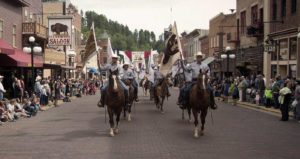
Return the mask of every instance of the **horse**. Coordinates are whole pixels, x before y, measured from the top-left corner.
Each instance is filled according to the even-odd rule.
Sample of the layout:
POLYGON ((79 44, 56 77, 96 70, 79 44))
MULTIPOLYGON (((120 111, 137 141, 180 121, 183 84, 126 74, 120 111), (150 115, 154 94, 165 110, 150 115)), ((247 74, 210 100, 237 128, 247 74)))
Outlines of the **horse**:
POLYGON ((129 88, 128 91, 128 98, 129 104, 128 102, 126 107, 126 104, 123 110, 124 116, 124 120, 126 117, 126 110, 128 113, 128 119, 126 120, 131 121, 131 110, 133 103, 135 99, 134 88, 132 85, 132 80, 128 79, 125 80, 125 85, 129 88))
POLYGON ((163 104, 165 99, 167 95, 167 91, 168 87, 173 85, 173 83, 170 77, 168 76, 163 79, 162 80, 162 81, 160 85, 158 84, 155 89, 154 94, 155 103, 157 108, 157 109, 161 111, 161 113, 164 113, 163 104))
POLYGON ((119 133, 118 124, 119 126, 120 117, 122 110, 125 104, 125 96, 124 92, 121 87, 121 85, 118 78, 118 70, 114 71, 111 71, 110 69, 110 73, 108 81, 108 88, 106 92, 105 101, 105 102, 107 105, 108 112, 109 116, 110 130, 110 136, 112 136, 112 137, 119 133), (116 116, 116 124, 115 126, 114 120, 114 116, 116 116))
POLYGON ((198 116, 200 112, 201 125, 202 123, 201 130, 201 136, 205 135, 204 134, 204 129, 205 121, 207 114, 208 108, 210 104, 210 95, 209 91, 207 87, 208 81, 208 72, 202 72, 200 68, 199 74, 197 80, 197 82, 192 88, 189 95, 189 104, 191 107, 194 118, 194 123, 195 127, 194 132, 194 137, 197 138, 199 137, 198 120, 198 116))
POLYGON ((140 81, 142 82, 140 84, 143 89, 143 92, 145 96, 147 96, 150 88, 150 82, 147 77, 144 77, 144 79, 140 81))

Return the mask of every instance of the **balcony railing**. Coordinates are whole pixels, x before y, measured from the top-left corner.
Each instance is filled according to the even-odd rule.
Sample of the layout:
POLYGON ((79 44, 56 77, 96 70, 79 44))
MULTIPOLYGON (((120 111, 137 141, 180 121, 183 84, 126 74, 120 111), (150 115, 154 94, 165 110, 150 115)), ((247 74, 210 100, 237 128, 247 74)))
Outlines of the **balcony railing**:
POLYGON ((25 34, 33 34, 38 36, 38 37, 46 39, 48 34, 48 32, 47 34, 48 28, 36 22, 24 22, 22 26, 22 33, 25 34))

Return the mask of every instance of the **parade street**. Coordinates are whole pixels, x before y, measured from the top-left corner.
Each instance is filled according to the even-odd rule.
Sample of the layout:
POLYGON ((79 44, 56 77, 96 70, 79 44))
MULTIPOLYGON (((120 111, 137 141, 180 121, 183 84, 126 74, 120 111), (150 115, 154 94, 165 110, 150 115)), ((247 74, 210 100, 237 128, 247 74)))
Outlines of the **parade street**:
POLYGON ((95 106, 100 96, 86 96, 41 113, 37 116, 29 119, 23 119, 15 123, 8 123, 0 127, 0 153, 1 159, 96 159, 145 159, 178 159, 194 159, 198 158, 209 159, 213 158, 218 159, 230 159, 234 158, 253 159, 281 159, 283 158, 294 159, 298 158, 300 138, 300 125, 294 121, 284 122, 279 121, 279 117, 241 107, 224 104, 219 103, 219 109, 213 112, 214 123, 212 123, 210 112, 207 117, 207 122, 204 136, 197 139, 193 138, 193 125, 181 119, 181 112, 176 103, 178 92, 177 87, 171 90, 172 97, 165 103, 165 114, 162 114, 156 110, 153 102, 148 99, 149 97, 141 96, 140 101, 133 109, 133 120, 129 122, 122 119, 120 127, 120 134, 114 137, 109 137, 109 124, 105 122, 105 111, 95 106))

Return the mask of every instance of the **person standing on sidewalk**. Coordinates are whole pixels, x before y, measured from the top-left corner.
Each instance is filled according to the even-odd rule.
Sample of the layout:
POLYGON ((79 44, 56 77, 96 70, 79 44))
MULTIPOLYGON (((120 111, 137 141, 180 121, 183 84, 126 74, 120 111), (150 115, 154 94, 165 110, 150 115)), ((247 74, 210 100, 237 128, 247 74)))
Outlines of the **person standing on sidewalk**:
POLYGON ((285 82, 284 86, 279 92, 280 96, 279 98, 280 108, 282 116, 281 121, 288 121, 289 119, 289 106, 291 99, 291 95, 292 93, 290 89, 291 86, 289 82, 285 82))
POLYGON ((279 100, 278 102, 280 87, 280 76, 278 76, 277 75, 276 80, 273 85, 272 87, 272 91, 274 103, 274 108, 277 109, 280 107, 279 100))
POLYGON ((247 84, 246 80, 244 76, 243 75, 240 79, 240 82, 238 86, 239 90, 239 94, 240 100, 238 101, 243 102, 245 101, 245 100, 247 85, 247 84))
POLYGON ((4 77, 0 75, 0 101, 2 101, 4 97, 4 94, 6 91, 3 86, 2 81, 4 77))
POLYGON ((296 114, 295 112, 296 118, 296 119, 300 124, 300 79, 298 79, 297 82, 297 86, 295 90, 295 100, 297 101, 296 110, 296 114))
POLYGON ((265 82, 262 75, 259 75, 258 78, 258 86, 259 100, 259 105, 264 105, 264 99, 265 101, 264 97, 265 91, 266 86, 265 88, 265 82))

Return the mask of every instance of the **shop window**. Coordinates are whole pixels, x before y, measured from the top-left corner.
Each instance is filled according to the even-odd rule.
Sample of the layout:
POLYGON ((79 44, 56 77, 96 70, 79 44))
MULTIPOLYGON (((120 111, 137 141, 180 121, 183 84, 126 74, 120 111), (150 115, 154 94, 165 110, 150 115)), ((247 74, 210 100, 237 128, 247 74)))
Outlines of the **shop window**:
POLYGON ((271 65, 271 78, 275 78, 277 74, 277 65, 271 65))
POLYGON ((292 78, 296 78, 296 67, 298 66, 294 65, 289 65, 289 77, 292 78))
POLYGON ((279 43, 279 60, 286 60, 290 59, 288 57, 288 39, 282 39, 284 40, 280 40, 279 43))
POLYGON ((295 37, 293 38, 291 38, 290 41, 290 53, 289 51, 290 55, 289 53, 290 59, 291 60, 296 60, 297 56, 297 38, 295 37))
POLYGON ((271 60, 273 61, 277 61, 278 59, 277 51, 273 51, 275 52, 271 52, 271 60))

